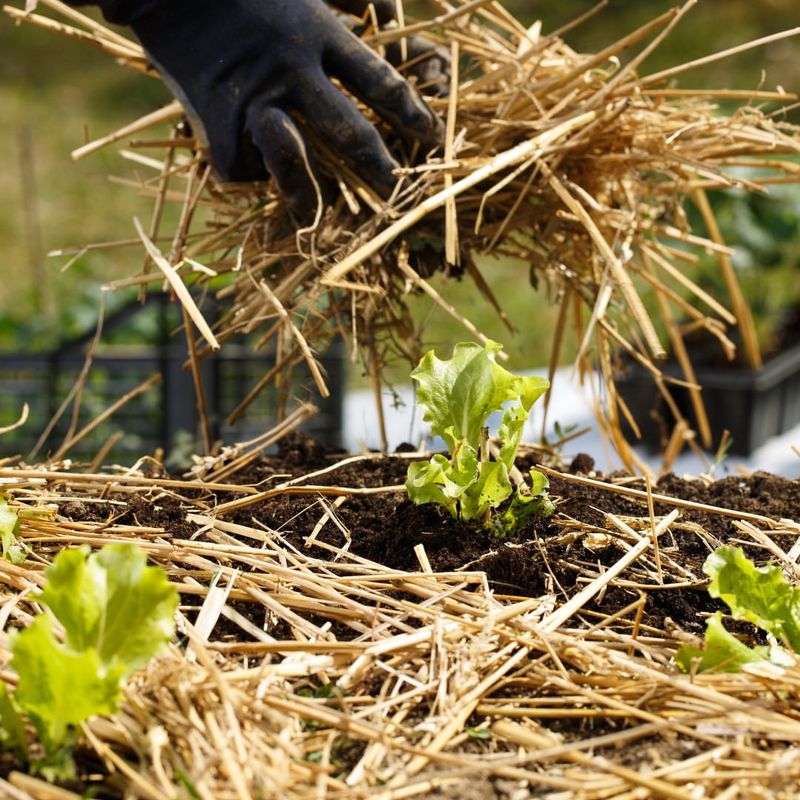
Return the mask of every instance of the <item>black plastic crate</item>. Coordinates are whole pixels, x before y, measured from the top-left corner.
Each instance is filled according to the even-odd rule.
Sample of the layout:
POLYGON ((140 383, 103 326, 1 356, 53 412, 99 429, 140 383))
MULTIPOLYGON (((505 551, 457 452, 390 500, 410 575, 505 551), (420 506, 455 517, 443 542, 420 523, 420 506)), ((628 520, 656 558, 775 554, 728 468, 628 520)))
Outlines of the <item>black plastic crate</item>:
MULTIPOLYGON (((168 456, 179 441, 189 438, 199 448, 199 421, 192 374, 185 368, 188 357, 184 338, 171 335, 180 325, 179 307, 165 295, 153 295, 144 306, 134 300, 106 318, 103 341, 94 358, 82 395, 79 429, 113 403, 152 376, 159 373, 162 381, 151 390, 131 400, 69 452, 71 457, 90 461, 114 432, 125 433, 108 456, 109 460, 127 464, 161 447, 168 456), (133 329, 138 317, 138 332, 133 329)), ((24 401, 30 405, 28 424, 5 435, 0 442, 0 457, 30 452, 53 415, 70 392, 83 369, 87 348, 94 336, 93 329, 49 352, 0 353, 0 427, 17 419, 24 401)), ((228 444, 253 438, 272 428, 277 422, 278 400, 273 387, 268 387, 235 424, 227 425, 227 417, 274 363, 275 353, 256 351, 245 338, 226 342, 221 351, 203 359, 200 366, 212 439, 228 444)), ((297 400, 309 400, 319 407, 319 413, 306 422, 302 430, 328 446, 342 446, 342 402, 345 389, 346 361, 343 345, 337 339, 320 358, 331 395, 323 400, 309 383, 304 365, 295 370, 289 391, 290 411, 297 400)), ((68 411, 54 428, 39 454, 40 458, 56 451, 68 432, 72 413, 68 411)))
MULTIPOLYGON (((747 456, 773 436, 779 435, 800 423, 800 342, 767 361, 762 368, 755 370, 738 367, 704 367, 696 369, 696 380, 703 388, 702 394, 708 416, 714 444, 718 444, 726 428, 732 436, 731 453, 747 456)), ((629 369, 617 379, 617 389, 631 411, 641 430, 643 443, 652 451, 661 448, 674 427, 675 419, 656 387, 649 373, 637 366, 629 369)), ((696 423, 689 391, 681 387, 669 385, 669 389, 681 413, 687 419, 696 423)), ((676 362, 662 366, 664 375, 684 379, 683 374, 676 362)))

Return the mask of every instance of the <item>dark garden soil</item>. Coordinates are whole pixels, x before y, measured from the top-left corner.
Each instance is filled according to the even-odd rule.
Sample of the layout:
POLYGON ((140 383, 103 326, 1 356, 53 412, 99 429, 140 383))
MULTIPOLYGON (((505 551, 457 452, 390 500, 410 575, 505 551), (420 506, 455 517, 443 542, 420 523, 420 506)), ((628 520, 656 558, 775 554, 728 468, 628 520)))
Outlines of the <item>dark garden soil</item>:
MULTIPOLYGON (((549 519, 536 518, 505 542, 474 526, 455 520, 434 505, 414 506, 401 491, 349 497, 334 510, 338 525, 328 522, 316 536, 317 542, 347 549, 350 553, 399 570, 420 570, 414 547, 422 543, 433 571, 483 570, 495 594, 516 597, 538 596, 552 591, 564 601, 586 585, 586 574, 595 575, 618 560, 625 550, 611 538, 606 547, 587 547, 586 532, 607 530, 604 514, 640 518, 649 516, 645 502, 559 478, 551 478, 550 494, 557 502, 557 513, 549 519)), ((673 623, 689 633, 703 634, 705 615, 724 607, 706 594, 702 565, 709 553, 722 543, 741 544, 750 557, 762 564, 770 555, 723 515, 682 508, 679 523, 661 544, 662 552, 696 578, 683 587, 648 588, 642 623, 661 630, 673 623)), ((731 476, 713 482, 667 475, 653 486, 653 492, 707 505, 780 519, 800 519, 800 482, 756 472, 748 477, 731 476)), ((325 512, 317 496, 306 494, 277 496, 226 515, 226 520, 277 532, 292 546, 309 552, 306 541, 325 512)), ((263 487, 331 466, 337 459, 307 440, 297 437, 288 439, 277 456, 264 458, 231 481, 263 487)), ((397 486, 403 484, 409 460, 398 455, 370 458, 346 465, 310 481, 316 485, 361 488, 397 486)), ((141 494, 132 496, 128 510, 114 520, 121 524, 164 527, 174 537, 188 538, 197 532, 187 522, 179 501, 162 496, 155 506, 141 494)), ((610 614, 640 598, 641 587, 626 589, 615 585, 585 609, 610 614)), ((581 454, 571 463, 568 472, 617 481, 633 488, 644 489, 644 481, 594 474, 592 458, 581 454)), ((75 520, 90 519, 94 511, 78 502, 65 504, 61 512, 75 520)), ((312 544, 312 554, 325 560, 334 557, 330 550, 312 544)), ((205 500, 213 506, 236 498, 222 494, 205 500)), ((655 503, 655 515, 668 514, 675 506, 655 503)))

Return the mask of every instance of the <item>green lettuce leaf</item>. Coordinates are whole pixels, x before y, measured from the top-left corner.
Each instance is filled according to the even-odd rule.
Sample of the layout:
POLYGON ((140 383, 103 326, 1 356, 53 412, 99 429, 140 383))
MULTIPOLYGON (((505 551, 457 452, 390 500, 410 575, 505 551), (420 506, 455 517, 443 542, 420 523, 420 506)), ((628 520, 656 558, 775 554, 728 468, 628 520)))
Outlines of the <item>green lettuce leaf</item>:
POLYGON ((548 517, 554 513, 556 509, 555 503, 551 500, 548 493, 549 485, 549 480, 544 474, 532 468, 530 474, 532 486, 529 492, 517 490, 514 494, 511 503, 497 521, 494 534, 503 537, 511 534, 533 516, 548 517))
POLYGON ((417 504, 432 502, 445 506, 454 517, 467 520, 481 519, 488 523, 488 513, 506 500, 513 492, 509 479, 526 421, 533 403, 550 387, 544 378, 515 376, 496 364, 496 355, 502 348, 498 343, 490 341, 483 347, 473 343, 456 344, 451 360, 439 360, 432 350, 425 355, 411 375, 417 383, 417 401, 424 409, 424 420, 430 424, 432 433, 444 439, 451 455, 450 460, 438 454, 427 463, 409 465, 406 486, 410 498, 417 504), (498 461, 487 461, 482 447, 489 416, 498 411, 504 411, 498 434, 501 441, 498 461))
POLYGON ((682 646, 676 655, 677 665, 687 672, 694 666, 700 671, 711 670, 736 673, 746 663, 765 662, 784 667, 794 664, 800 651, 800 588, 789 584, 777 566, 756 567, 739 547, 724 546, 719 548, 706 559, 703 570, 711 579, 708 589, 710 596, 723 600, 729 606, 733 619, 749 621, 791 648, 795 656, 780 646, 749 648, 724 628, 720 611, 708 620, 704 644, 701 648, 682 646))
POLYGON ((9 507, 7 502, 4 498, 0 498, 0 543, 2 546, 2 557, 14 564, 21 564, 25 559, 25 555, 17 540, 17 532, 19 524, 18 515, 9 507))
POLYGON ((462 442, 456 451, 454 464, 441 454, 436 454, 427 462, 412 463, 408 470, 406 486, 410 499, 418 504, 434 502, 447 508, 454 518, 473 519, 481 517, 487 509, 498 505, 510 495, 512 491, 504 465, 499 462, 479 462, 476 450, 462 442))
POLYGON ((711 579, 708 589, 710 596, 724 600, 735 619, 750 621, 788 646, 796 653, 800 654, 800 587, 790 586, 779 567, 773 566, 756 567, 745 555, 741 548, 725 546, 718 549, 707 558, 703 570, 711 579))
POLYGON ((549 382, 544 378, 532 376, 528 377, 514 376, 515 380, 515 390, 519 398, 519 402, 505 410, 498 432, 498 436, 502 443, 500 449, 499 460, 503 462, 510 471, 513 466, 526 422, 533 404, 549 387, 549 382))
POLYGON ((463 495, 461 502, 461 515, 464 520, 480 519, 492 508, 496 507, 512 494, 513 490, 508 475, 508 471, 502 462, 480 462, 477 478, 469 485, 463 495))
POLYGON ((64 627, 67 645, 75 650, 95 649, 102 663, 120 662, 126 675, 141 667, 174 637, 174 614, 179 599, 162 569, 146 566, 146 554, 140 548, 125 544, 113 544, 88 557, 89 547, 62 551, 46 573, 47 582, 41 598, 64 627))
POLYGON ((47 582, 40 598, 64 628, 64 642, 57 640, 50 616, 39 615, 28 628, 14 635, 11 642, 12 664, 19 677, 14 699, 19 708, 33 720, 49 755, 68 742, 71 728, 93 715, 115 713, 123 680, 142 666, 173 637, 178 596, 162 569, 147 566, 145 552, 131 544, 115 544, 89 556, 89 547, 61 551, 45 574, 47 582))
POLYGON ((411 500, 417 504, 435 503, 448 509, 453 517, 457 519, 457 508, 456 499, 447 495, 444 489, 446 481, 445 473, 450 466, 448 459, 441 455, 436 454, 427 462, 415 462, 409 465, 405 486, 411 500))
POLYGON ((5 682, 0 681, 0 750, 12 752, 22 761, 27 761, 28 755, 27 737, 23 720, 8 692, 5 682))
MULTIPOLYGON (((549 480, 545 474, 536 469, 532 468, 529 473, 531 480, 531 486, 530 493, 533 498, 547 499, 549 501, 548 493, 549 487, 549 480)), ((553 512, 555 509, 555 505, 550 501, 553 506, 553 512)))
POLYGON ((444 489, 447 496, 454 499, 460 500, 477 477, 479 469, 478 452, 465 442, 459 442, 453 456, 450 461, 440 456, 447 464, 444 474, 444 489))
POLYGON ((685 672, 691 672, 693 667, 699 672, 711 671, 720 672, 738 672, 744 664, 771 661, 769 648, 765 646, 750 648, 723 627, 721 611, 716 614, 708 618, 706 624, 705 647, 699 648, 684 644, 676 654, 676 664, 685 672))
POLYGON ((104 667, 96 650, 75 651, 58 642, 53 633, 53 621, 44 614, 35 618, 29 627, 12 639, 13 658, 11 664, 19 678, 14 697, 16 702, 33 721, 46 748, 57 747, 67 740, 69 728, 96 714, 111 714, 116 712, 124 669, 121 664, 110 670, 104 667))
POLYGON ((410 376, 418 383, 417 401, 425 410, 423 419, 430 424, 431 432, 442 437, 452 453, 458 441, 465 441, 477 451, 480 446, 480 433, 488 418, 493 412, 501 410, 505 402, 518 399, 517 378, 496 363, 495 356, 503 348, 499 343, 489 341, 484 348, 474 343, 460 343, 455 346, 451 360, 439 360, 433 350, 427 352, 410 376))

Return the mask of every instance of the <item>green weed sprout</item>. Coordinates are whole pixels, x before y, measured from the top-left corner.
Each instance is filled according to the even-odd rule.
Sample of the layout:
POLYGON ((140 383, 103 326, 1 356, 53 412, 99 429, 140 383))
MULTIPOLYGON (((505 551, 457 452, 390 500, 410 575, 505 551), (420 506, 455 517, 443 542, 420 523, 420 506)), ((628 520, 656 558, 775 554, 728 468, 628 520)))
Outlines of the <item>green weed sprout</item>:
POLYGON ((524 425, 535 402, 550 386, 545 378, 515 376, 496 363, 496 357, 503 346, 489 340, 484 347, 473 343, 456 344, 451 360, 439 360, 433 351, 427 352, 410 376, 417 382, 417 402, 424 410, 423 420, 430 424, 432 434, 442 437, 449 450, 449 458, 437 453, 427 462, 412 463, 408 470, 406 486, 410 499, 417 504, 436 503, 446 508, 455 519, 477 520, 503 534, 509 534, 533 514, 548 516, 556 509, 547 494, 548 480, 541 472, 530 470, 531 486, 523 484, 515 492, 509 478, 521 439, 524 425), (503 414, 497 433, 500 444, 497 460, 490 460, 488 452, 489 433, 487 425, 490 415, 501 410, 503 414), (497 519, 492 519, 491 512, 514 494, 510 507, 497 519))
POLYGON ((80 723, 95 715, 116 713, 124 681, 173 639, 178 596, 162 569, 146 565, 146 554, 133 544, 112 544, 89 556, 88 546, 61 551, 46 572, 46 586, 38 599, 50 612, 37 615, 28 628, 11 635, 12 669, 19 675, 16 689, 12 696, 0 682, 0 745, 16 753, 23 762, 30 762, 22 714, 32 722, 44 751, 44 759, 30 765, 50 779, 67 779, 75 772, 70 750, 80 723), (54 619, 59 622, 64 636, 56 636, 54 619))
POLYGON ((779 566, 756 567, 740 547, 722 546, 706 559, 703 570, 711 579, 707 590, 712 597, 721 599, 727 604, 734 619, 748 621, 772 636, 779 645, 749 647, 724 628, 721 611, 707 619, 704 647, 682 646, 676 654, 676 662, 683 671, 694 671, 738 672, 746 663, 765 662, 781 667, 792 666, 800 652, 800 587, 788 584, 779 566))

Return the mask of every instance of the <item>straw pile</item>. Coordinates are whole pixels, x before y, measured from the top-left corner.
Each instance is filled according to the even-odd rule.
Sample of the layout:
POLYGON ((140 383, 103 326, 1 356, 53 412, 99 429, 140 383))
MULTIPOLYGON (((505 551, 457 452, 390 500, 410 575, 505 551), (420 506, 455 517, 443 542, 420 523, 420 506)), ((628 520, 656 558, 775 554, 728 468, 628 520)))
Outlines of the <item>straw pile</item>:
MULTIPOLYGON (((130 681, 121 714, 92 720, 83 727, 82 761, 102 777, 103 796, 128 799, 281 800, 546 797, 555 800, 661 797, 676 800, 796 797, 799 783, 798 669, 769 670, 751 665, 739 674, 689 676, 678 673, 670 659, 684 634, 639 624, 646 596, 702 584, 669 544, 671 531, 686 525, 680 517, 693 503, 666 499, 671 514, 649 517, 646 492, 625 485, 597 483, 607 491, 641 498, 640 518, 606 515, 605 525, 593 530, 563 514, 557 521, 563 541, 607 537, 624 555, 605 570, 584 563, 573 565, 586 578, 569 598, 553 595, 523 599, 493 594, 482 572, 430 573, 424 548, 418 548, 419 571, 401 572, 348 554, 346 529, 338 547, 315 540, 330 552, 290 546, 281 531, 230 520, 233 510, 254 509, 265 495, 254 486, 152 478, 137 469, 95 474, 0 465, 0 488, 23 518, 19 536, 29 558, 22 567, 0 560, 0 605, 6 626, 26 625, 37 610, 36 596, 45 566, 62 547, 134 541, 167 571, 182 597, 178 626, 182 640, 130 681), (584 607, 614 586, 640 589, 640 599, 610 616, 584 607), (170 525, 124 525, 114 521, 128 508, 159 510, 170 517, 170 525)), ((732 518, 742 538, 765 546, 796 577, 797 545, 787 555, 779 543, 797 542, 800 524, 718 509, 711 512, 732 518)), ((78 797, 16 772, 0 782, 0 795, 16 800, 74 800, 78 797)), ((271 488, 271 495, 306 493, 310 507, 319 504, 319 472, 271 488)), ((328 485, 327 498, 348 498, 360 490, 328 485)), ((328 505, 307 542, 336 517, 328 505)), ((0 659, 8 664, 7 635, 1 634, 0 659)), ((694 524, 693 532, 711 542, 710 534, 694 524)), ((2 679, 13 684, 15 675, 4 669, 2 679)), ((322 471, 331 478, 341 464, 322 471)))
MULTIPOLYGON (((643 73, 647 57, 677 27, 697 0, 690 0, 595 54, 576 53, 556 34, 525 28, 493 0, 460 0, 454 3, 434 2, 440 16, 387 31, 365 30, 364 39, 376 49, 409 33, 424 34, 451 52, 455 72, 450 97, 430 100, 448 124, 445 150, 403 170, 405 178, 388 204, 379 201, 360 180, 323 152, 322 160, 337 177, 343 193, 340 201, 311 227, 295 233, 286 205, 271 183, 236 187, 217 183, 196 143, 176 128, 168 139, 159 131, 146 141, 138 135, 153 125, 183 115, 177 102, 75 152, 77 158, 111 143, 139 137, 125 155, 154 174, 132 185, 155 200, 152 221, 136 230, 148 253, 142 273, 112 286, 156 287, 165 281, 183 303, 188 336, 200 336, 193 360, 236 334, 258 332, 259 346, 273 348, 274 366, 230 415, 235 420, 265 386, 303 364, 324 396, 327 387, 314 357, 335 334, 343 337, 371 377, 379 399, 382 367, 398 354, 413 364, 423 349, 404 303, 410 291, 425 291, 464 324, 473 338, 484 337, 459 309, 450 307, 427 280, 433 271, 459 267, 493 303, 494 296, 472 260, 475 254, 513 255, 525 259, 561 309, 550 366, 556 365, 566 325, 573 326, 582 344, 577 360, 582 369, 598 368, 604 392, 601 420, 629 469, 637 463, 619 428, 626 411, 614 388, 615 353, 622 351, 650 371, 678 418, 673 450, 692 440, 691 426, 669 400, 669 381, 656 366, 669 348, 677 355, 692 391, 701 443, 711 445, 702 399, 683 344, 683 323, 708 330, 731 356, 730 326, 740 324, 747 363, 758 367, 760 358, 751 320, 705 194, 709 188, 736 186, 751 190, 800 179, 796 163, 782 157, 800 151, 800 135, 774 108, 795 98, 782 91, 695 91, 673 88, 672 79, 689 68, 800 32, 798 28, 653 74, 643 73), (703 251, 717 255, 729 298, 711 298, 680 271, 703 251), (220 274, 229 280, 216 291, 222 314, 208 323, 185 287, 206 285, 220 274), (163 207, 172 201, 183 205, 179 224, 174 232, 161 229, 163 207), (687 201, 699 207, 706 229, 690 231, 683 206, 687 201), (653 319, 639 295, 645 289, 655 297, 653 319), (737 111, 721 112, 718 101, 740 101, 737 111), (162 254, 154 240, 171 243, 162 254)), ((54 0, 38 3, 69 18, 67 24, 8 8, 8 13, 99 46, 127 66, 144 72, 146 63, 138 45, 54 0)))

